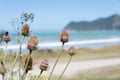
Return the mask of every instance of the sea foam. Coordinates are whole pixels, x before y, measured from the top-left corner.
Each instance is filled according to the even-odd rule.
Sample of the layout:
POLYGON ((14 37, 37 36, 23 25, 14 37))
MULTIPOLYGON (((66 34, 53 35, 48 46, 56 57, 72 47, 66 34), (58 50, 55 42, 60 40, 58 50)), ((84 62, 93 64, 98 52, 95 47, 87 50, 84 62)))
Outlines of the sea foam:
MULTIPOLYGON (((119 43, 120 42, 120 38, 112 38, 108 39, 98 39, 88 40, 74 41, 70 41, 65 44, 66 47, 70 46, 74 46, 87 45, 91 45, 91 44, 95 46, 95 48, 97 44, 100 44, 104 46, 106 43, 110 44, 119 43)), ((55 49, 60 47, 62 43, 60 42, 39 42, 38 47, 38 49, 48 49, 55 48, 55 49)), ((7 49, 14 50, 15 49, 19 49, 19 45, 9 45, 9 43, 7 49)), ((26 49, 27 48, 27 44, 23 44, 22 47, 22 49, 26 49)), ((1 46, 0 47, 1 48, 5 49, 5 45, 3 45, 1 46)))

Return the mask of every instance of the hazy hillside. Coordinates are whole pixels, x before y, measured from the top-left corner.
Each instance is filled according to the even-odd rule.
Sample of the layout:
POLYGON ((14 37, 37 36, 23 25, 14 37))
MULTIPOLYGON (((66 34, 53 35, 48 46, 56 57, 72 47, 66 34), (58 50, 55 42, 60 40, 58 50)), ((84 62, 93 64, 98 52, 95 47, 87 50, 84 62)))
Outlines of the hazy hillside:
POLYGON ((112 15, 112 16, 105 18, 101 18, 91 21, 87 22, 89 21, 85 21, 75 22, 73 21, 68 24, 64 29, 66 29, 72 31, 95 31, 95 30, 99 31, 103 30, 101 31, 108 30, 120 30, 120 15, 112 15))

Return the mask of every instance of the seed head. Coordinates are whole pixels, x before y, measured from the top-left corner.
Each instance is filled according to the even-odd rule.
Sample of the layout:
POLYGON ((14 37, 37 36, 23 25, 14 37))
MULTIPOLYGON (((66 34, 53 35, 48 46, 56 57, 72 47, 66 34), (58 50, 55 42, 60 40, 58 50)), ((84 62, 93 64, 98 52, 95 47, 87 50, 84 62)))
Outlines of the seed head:
POLYGON ((48 61, 49 60, 43 59, 45 60, 41 60, 40 67, 39 68, 43 71, 47 70, 49 66, 48 61))
POLYGON ((21 32, 23 36, 28 36, 29 34, 29 25, 27 24, 26 23, 23 27, 21 32))
POLYGON ((28 41, 27 47, 29 50, 33 50, 37 49, 38 40, 37 36, 33 35, 33 37, 32 35, 28 41))
POLYGON ((25 71, 26 71, 26 74, 29 70, 32 70, 33 60, 31 56, 29 57, 27 56, 25 57, 25 61, 24 62, 26 63, 24 64, 24 69, 26 67, 26 70, 25 71), (28 63, 28 66, 27 63, 28 63), (28 58, 30 58, 28 59, 28 58), (28 61, 29 60, 29 61, 28 61))
POLYGON ((0 68, 0 74, 4 76, 7 71, 4 65, 1 65, 0 68))
POLYGON ((60 36, 60 41, 64 43, 67 42, 68 42, 69 36, 68 32, 65 30, 64 32, 63 30, 60 36))
POLYGON ((6 42, 6 43, 10 41, 10 39, 9 32, 5 32, 4 36, 3 37, 4 42, 6 42))
POLYGON ((71 54, 71 56, 75 55, 75 48, 74 47, 70 47, 68 50, 70 56, 71 54))

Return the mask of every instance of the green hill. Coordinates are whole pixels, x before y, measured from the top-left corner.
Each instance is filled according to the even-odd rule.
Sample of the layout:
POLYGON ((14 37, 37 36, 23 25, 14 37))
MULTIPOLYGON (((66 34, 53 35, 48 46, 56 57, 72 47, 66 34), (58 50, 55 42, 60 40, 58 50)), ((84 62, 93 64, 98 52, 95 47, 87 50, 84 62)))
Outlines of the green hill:
POLYGON ((87 22, 89 21, 85 21, 75 22, 73 21, 68 24, 64 29, 71 31, 107 31, 116 30, 120 30, 120 15, 112 15, 112 16, 105 18, 101 18, 91 21, 87 22))

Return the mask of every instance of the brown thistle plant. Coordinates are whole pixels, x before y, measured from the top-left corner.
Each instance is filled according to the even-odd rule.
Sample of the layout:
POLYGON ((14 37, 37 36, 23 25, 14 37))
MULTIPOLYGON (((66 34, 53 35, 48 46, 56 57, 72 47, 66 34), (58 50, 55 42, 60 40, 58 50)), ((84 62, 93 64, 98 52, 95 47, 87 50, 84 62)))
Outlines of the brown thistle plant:
POLYGON ((62 73, 59 78, 58 80, 61 80, 64 73, 68 67, 72 59, 73 55, 75 55, 76 51, 74 47, 70 47, 68 50, 68 52, 70 56, 70 57, 63 71, 62 72, 62 73))
POLYGON ((46 59, 42 59, 44 60, 41 60, 39 68, 41 71, 39 75, 36 80, 39 80, 40 77, 44 70, 45 71, 48 69, 49 65, 48 60, 46 59))
POLYGON ((6 31, 3 36, 3 39, 6 44, 6 48, 5 46, 6 52, 4 54, 4 58, 3 63, 5 64, 6 57, 7 49, 8 42, 9 42, 11 38, 10 39, 9 33, 10 32, 6 31))
POLYGON ((29 62, 28 59, 28 56, 26 56, 25 59, 24 63, 25 61, 24 65, 24 69, 26 67, 26 69, 25 71, 27 74, 29 70, 32 70, 33 62, 33 60, 31 56, 29 58, 29 62), (27 64, 27 60, 28 62, 28 63, 27 67, 26 64, 27 64))
POLYGON ((2 76, 3 80, 4 80, 5 74, 7 71, 7 70, 3 62, 4 61, 1 61, 0 72, 0 73, 2 76))
POLYGON ((24 24, 21 32, 23 36, 29 36, 29 25, 28 24, 24 24))
POLYGON ((32 35, 28 41, 27 47, 30 52, 31 55, 31 51, 38 49, 37 48, 38 41, 38 37, 36 35, 32 35))
MULTIPOLYGON (((13 80, 15 76, 14 75, 14 67, 15 67, 18 60, 19 60, 19 69, 18 67, 19 71, 18 70, 19 75, 17 77, 19 78, 16 80, 24 80, 28 77, 26 77, 28 73, 28 71, 32 70, 33 66, 33 59, 31 55, 33 51, 37 49, 37 45, 39 41, 37 36, 35 35, 31 35, 28 41, 27 46, 28 51, 29 49, 29 54, 26 56, 25 57, 23 61, 23 66, 22 63, 22 45, 25 37, 30 35, 30 30, 29 30, 31 25, 29 25, 33 22, 34 16, 33 14, 23 13, 20 17, 21 21, 19 22, 22 26, 17 28, 18 30, 14 30, 19 32, 20 33, 16 36, 17 38, 17 39, 19 46, 18 55, 16 52, 14 59, 11 69, 7 69, 11 71, 10 76, 9 75, 9 80, 13 80), (21 64, 22 66, 23 71, 21 74, 21 64), (22 30, 19 30, 20 28, 22 30), (22 37, 24 38, 21 38, 22 37)), ((56 66, 62 54, 64 48, 64 44, 68 42, 69 40, 69 34, 67 30, 65 30, 61 32, 59 38, 60 42, 62 43, 60 51, 58 52, 58 56, 54 64, 50 74, 48 78, 48 80, 50 80, 56 66)), ((42 72, 48 70, 49 64, 48 60, 46 59, 44 59, 40 61, 40 67, 39 65, 40 72, 38 76, 33 79, 36 80, 40 80, 40 78, 42 78, 41 74, 44 73, 42 72)), ((72 59, 73 55, 75 55, 76 52, 74 47, 70 47, 68 51, 68 52, 70 56, 70 58, 62 73, 59 78, 59 80, 61 80, 62 77, 65 71, 70 63, 71 59, 72 59)), ((0 66, 0 74, 2 75, 3 79, 4 80, 6 79, 7 80, 8 78, 6 78, 6 72, 8 75, 6 67, 4 61, 5 63, 4 59, 3 61, 0 61, 1 65, 0 66)), ((9 35, 9 32, 6 31, 3 37, 3 39, 6 44, 6 50, 7 48, 7 44, 11 39, 9 35)), ((4 58, 5 60, 5 56, 4 54, 4 58)))
POLYGON ((62 31, 62 32, 60 36, 60 40, 63 44, 69 41, 69 35, 67 31, 66 30, 62 31))
POLYGON ((60 36, 60 40, 62 43, 62 47, 59 53, 57 54, 59 54, 54 64, 50 74, 48 78, 48 80, 50 80, 54 70, 62 54, 64 46, 65 43, 69 41, 69 33, 65 30, 61 32, 60 36))
POLYGON ((4 42, 8 43, 10 40, 9 32, 6 31, 3 37, 4 42))
POLYGON ((68 50, 70 56, 71 56, 75 55, 76 51, 74 47, 70 47, 68 50))
POLYGON ((41 70, 41 74, 42 72, 47 70, 49 66, 48 60, 46 59, 45 59, 41 60, 41 61, 39 69, 41 70))
POLYGON ((29 51, 29 55, 27 57, 24 69, 23 76, 22 78, 25 78, 25 76, 27 73, 26 72, 30 69, 31 69, 32 64, 31 66, 32 60, 33 59, 30 60, 31 55, 33 50, 36 50, 37 48, 38 41, 38 37, 36 35, 32 35, 28 41, 27 48, 29 51), (29 66, 29 64, 30 64, 30 65, 29 66), (28 68, 28 69, 27 70, 27 68, 28 68))

